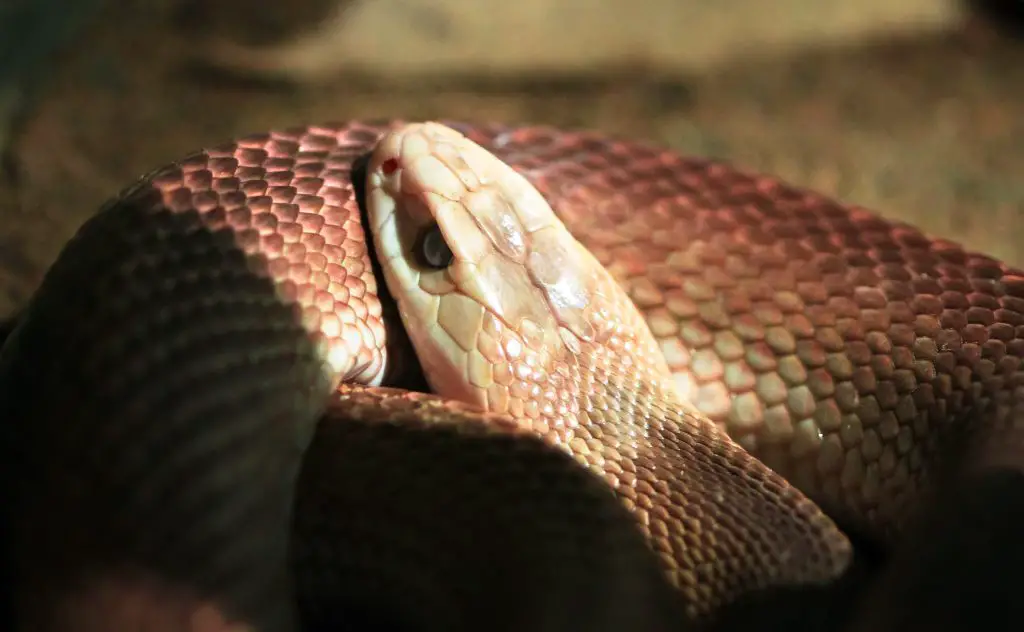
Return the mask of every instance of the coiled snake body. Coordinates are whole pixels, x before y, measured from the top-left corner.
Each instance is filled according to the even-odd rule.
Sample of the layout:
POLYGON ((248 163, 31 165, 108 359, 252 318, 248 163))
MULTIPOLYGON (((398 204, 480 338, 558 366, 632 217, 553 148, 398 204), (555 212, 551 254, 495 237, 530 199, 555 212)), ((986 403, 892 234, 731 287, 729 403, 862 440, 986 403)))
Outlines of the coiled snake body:
POLYGON ((255 135, 154 172, 121 194, 87 222, 53 265, 0 355, 0 412, 4 418, 6 540, 14 612, 22 629, 295 629, 296 603, 306 630, 339 624, 343 607, 389 609, 395 620, 437 630, 673 629, 757 588, 829 581, 847 567, 850 544, 810 497, 847 528, 892 542, 943 480, 1005 452, 1021 414, 1024 275, 990 258, 774 180, 647 146, 543 128, 452 125, 517 170, 551 202, 559 223, 525 182, 504 174, 478 147, 439 127, 416 127, 391 135, 362 163, 388 125, 347 124, 255 135), (416 375, 410 339, 437 397, 381 388, 416 375), (442 239, 442 261, 418 258, 442 239), (369 218, 356 203, 368 181, 369 218), (403 337, 389 289, 410 332, 403 337))

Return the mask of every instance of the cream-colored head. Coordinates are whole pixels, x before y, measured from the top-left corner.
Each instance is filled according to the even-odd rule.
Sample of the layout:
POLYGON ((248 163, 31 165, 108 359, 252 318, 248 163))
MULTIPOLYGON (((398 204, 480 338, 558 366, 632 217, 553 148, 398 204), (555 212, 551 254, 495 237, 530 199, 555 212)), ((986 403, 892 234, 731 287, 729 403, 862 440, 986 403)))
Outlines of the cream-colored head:
MULTIPOLYGON (((434 123, 406 125, 383 135, 371 159, 368 172, 368 203, 371 228, 385 277, 432 388, 441 395, 481 405, 488 410, 564 421, 577 406, 572 391, 579 388, 576 366, 581 352, 626 331, 626 347, 645 346, 640 355, 648 359, 655 343, 638 313, 610 275, 569 233, 537 190, 522 176, 475 143, 450 128, 434 123), (632 330, 639 324, 642 333, 637 341, 632 330)), ((667 376, 663 361, 649 368, 667 376)))

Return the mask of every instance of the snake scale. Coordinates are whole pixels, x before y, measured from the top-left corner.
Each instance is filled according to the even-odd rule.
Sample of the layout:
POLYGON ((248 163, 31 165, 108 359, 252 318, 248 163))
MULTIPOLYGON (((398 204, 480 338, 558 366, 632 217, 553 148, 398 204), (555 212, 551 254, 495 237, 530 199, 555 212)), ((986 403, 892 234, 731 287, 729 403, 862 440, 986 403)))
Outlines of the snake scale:
MULTIPOLYGON (((526 177, 589 254, 563 254, 544 269, 564 280, 578 258, 599 262, 600 295, 624 309, 599 322, 556 313, 560 328, 580 332, 570 370, 514 358, 540 358, 550 330, 514 331, 516 354, 497 319, 483 319, 504 363, 476 384, 505 407, 493 413, 453 396, 466 389, 416 359, 419 341, 407 335, 366 227, 366 184, 396 168, 396 159, 366 158, 392 123, 351 123, 264 133, 201 152, 144 177, 105 205, 69 242, 20 316, 0 355, 5 557, 11 614, 23 630, 340 630, 354 611, 385 611, 395 624, 430 630, 678 630, 749 592, 766 587, 825 583, 843 574, 852 552, 841 527, 890 546, 946 483, 991 464, 1016 466, 1024 384, 1024 274, 988 257, 779 181, 637 143, 537 127, 451 125, 526 177), (392 387, 424 389, 422 370, 439 396, 392 387), (665 367, 669 386, 645 379, 665 367)), ((482 222, 480 234, 492 237, 502 272, 453 283, 456 268, 443 261, 432 284, 473 283, 503 300, 520 273, 500 244, 509 226, 482 222)), ((464 263, 473 241, 446 234, 454 258, 464 263)), ((434 314, 440 326, 461 313, 457 303, 434 314)), ((454 341, 466 334, 453 324, 445 329, 454 341)))

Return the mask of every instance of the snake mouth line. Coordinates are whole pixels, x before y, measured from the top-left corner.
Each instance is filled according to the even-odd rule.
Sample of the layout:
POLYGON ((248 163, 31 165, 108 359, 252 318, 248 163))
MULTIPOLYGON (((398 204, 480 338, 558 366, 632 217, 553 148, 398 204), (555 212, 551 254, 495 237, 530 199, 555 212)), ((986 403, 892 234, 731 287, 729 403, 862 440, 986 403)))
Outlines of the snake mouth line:
POLYGON ((350 176, 366 238, 365 242, 377 288, 377 294, 382 306, 383 320, 385 324, 387 360, 382 385, 426 393, 432 392, 429 386, 412 342, 402 324, 397 303, 388 289, 384 273, 376 252, 366 200, 366 183, 371 152, 366 152, 357 157, 352 163, 350 176))

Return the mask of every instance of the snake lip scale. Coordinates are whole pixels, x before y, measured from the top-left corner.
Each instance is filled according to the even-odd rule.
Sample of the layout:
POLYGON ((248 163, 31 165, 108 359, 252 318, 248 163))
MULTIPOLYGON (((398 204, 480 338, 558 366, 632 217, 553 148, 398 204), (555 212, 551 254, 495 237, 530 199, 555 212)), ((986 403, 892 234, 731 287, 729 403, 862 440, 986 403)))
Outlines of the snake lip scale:
POLYGON ((5 557, 15 629, 64 631, 102 629, 309 630, 335 626, 365 606, 437 630, 675 630, 716 621, 738 600, 771 589, 825 590, 850 566, 851 544, 835 524, 899 553, 913 525, 961 504, 974 477, 1019 466, 1024 385, 1024 273, 988 256, 777 180, 636 142, 543 127, 357 121, 256 134, 194 154, 145 176, 106 203, 63 248, 0 350, 0 404, 5 557), (418 248, 443 248, 427 258, 410 257, 418 248))

